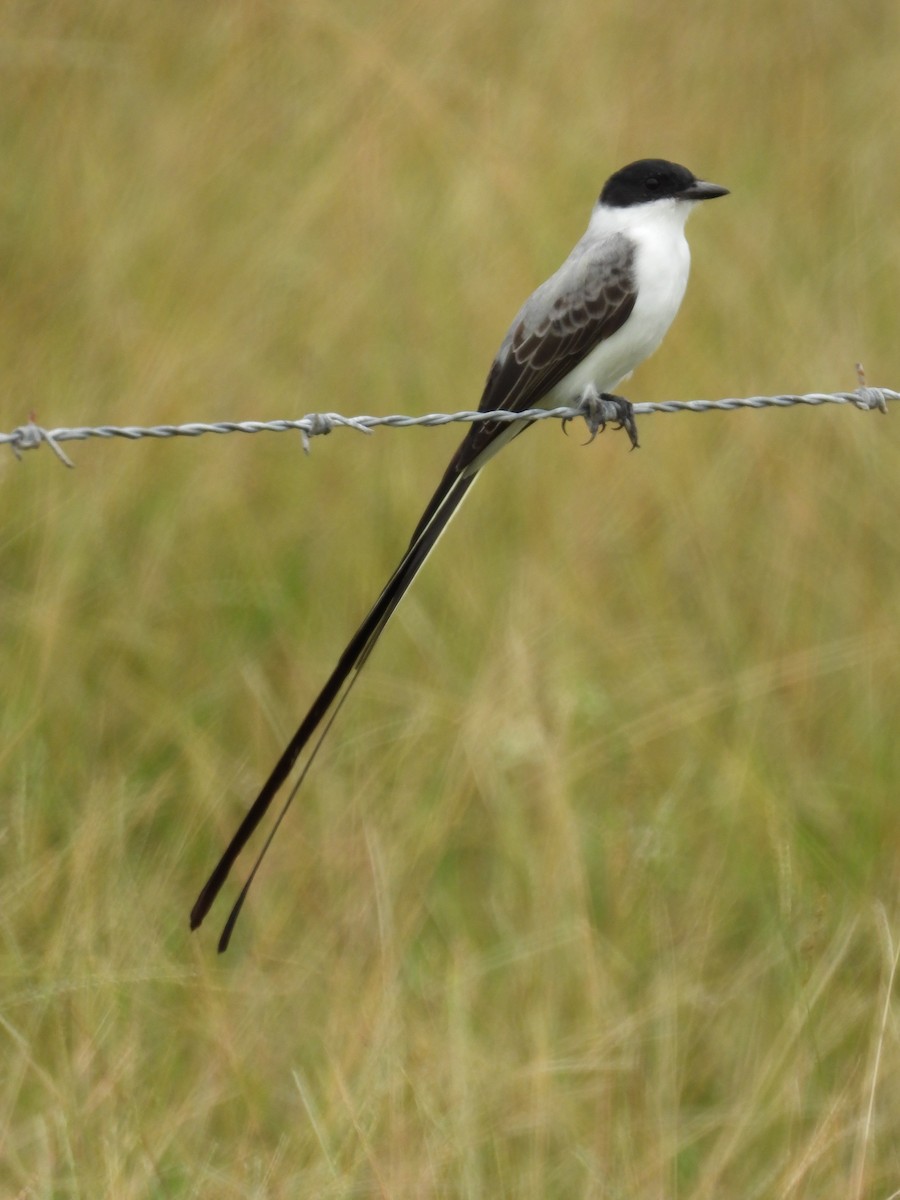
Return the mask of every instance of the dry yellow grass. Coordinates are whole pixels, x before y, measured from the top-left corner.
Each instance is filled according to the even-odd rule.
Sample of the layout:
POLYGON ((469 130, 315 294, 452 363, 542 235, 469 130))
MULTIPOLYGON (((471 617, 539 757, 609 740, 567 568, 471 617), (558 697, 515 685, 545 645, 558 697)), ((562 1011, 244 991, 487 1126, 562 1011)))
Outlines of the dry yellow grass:
MULTIPOLYGON (((303 460, 293 437, 75 446, 71 473, 46 454, 0 459, 0 723, 0 1194, 19 1197, 381 1197, 886 1200, 900 1188, 900 1045, 890 992, 900 935, 899 477, 896 421, 844 410, 646 419, 639 454, 610 434, 586 450, 545 424, 517 443, 488 473, 379 648, 268 861, 228 957, 214 956, 214 927, 190 937, 186 916, 206 872, 357 619, 391 569, 459 431, 332 435, 303 460)), ((675 330, 629 388, 633 400, 849 387, 859 358, 873 382, 898 387, 897 4, 522 3, 62 3, 6 5, 1 40, 2 429, 35 412, 45 425, 291 416, 313 410, 430 411, 472 405, 510 313, 571 246, 608 171, 642 154, 665 154, 731 186, 734 195, 693 221, 694 276, 675 330)))

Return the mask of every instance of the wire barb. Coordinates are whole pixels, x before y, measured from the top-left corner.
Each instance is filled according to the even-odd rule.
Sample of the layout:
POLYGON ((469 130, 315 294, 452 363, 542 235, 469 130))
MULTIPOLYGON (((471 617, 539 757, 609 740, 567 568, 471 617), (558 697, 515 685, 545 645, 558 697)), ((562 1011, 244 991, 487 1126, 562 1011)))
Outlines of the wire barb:
POLYGON ((36 424, 33 413, 30 422, 14 430, 11 435, 0 435, 0 443, 8 441, 17 460, 21 461, 22 451, 36 449, 43 443, 48 444, 56 456, 65 466, 74 469, 74 464, 62 450, 57 443, 57 436, 36 424))
MULTIPOLYGON (((329 417, 323 414, 312 414, 305 419, 309 426, 301 428, 302 447, 305 454, 310 454, 310 438, 317 436, 326 436, 335 428, 329 417)), ((369 433, 368 429, 362 431, 369 433)))
MULTIPOLYGON (((575 406, 514 412, 505 410, 487 412, 464 410, 453 413, 433 413, 417 416, 398 414, 382 416, 312 413, 298 419, 263 421, 230 421, 144 427, 130 426, 110 426, 45 429, 32 420, 8 433, 0 433, 0 445, 7 444, 19 460, 22 452, 47 444, 67 467, 75 466, 59 446, 60 442, 93 438, 138 440, 145 438, 168 439, 181 436, 196 437, 208 434, 250 433, 300 431, 303 451, 309 454, 311 438, 327 435, 337 428, 347 428, 368 434, 377 428, 433 427, 456 423, 536 421, 550 419, 566 421, 579 417, 590 417, 590 403, 575 406)), ((866 386, 862 375, 859 388, 854 392, 795 394, 713 400, 672 401, 633 404, 632 410, 635 417, 659 413, 730 411, 741 409, 787 408, 798 405, 817 407, 829 404, 850 405, 866 411, 876 409, 886 414, 888 402, 900 401, 900 393, 888 389, 866 386)))

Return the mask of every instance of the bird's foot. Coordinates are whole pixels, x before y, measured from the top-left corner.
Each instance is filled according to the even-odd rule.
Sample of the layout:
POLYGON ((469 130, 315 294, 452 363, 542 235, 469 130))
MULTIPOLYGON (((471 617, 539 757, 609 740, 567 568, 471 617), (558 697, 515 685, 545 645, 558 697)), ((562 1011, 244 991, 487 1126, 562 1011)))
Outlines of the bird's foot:
MULTIPOLYGON (((598 433, 602 433, 609 421, 615 421, 615 429, 625 429, 628 434, 632 449, 637 448, 639 444, 634 414, 633 405, 623 397, 608 393, 598 393, 594 387, 587 387, 583 393, 578 406, 590 433, 587 445, 594 441, 598 433)), ((568 423, 572 418, 564 418, 562 424, 564 432, 568 423)))

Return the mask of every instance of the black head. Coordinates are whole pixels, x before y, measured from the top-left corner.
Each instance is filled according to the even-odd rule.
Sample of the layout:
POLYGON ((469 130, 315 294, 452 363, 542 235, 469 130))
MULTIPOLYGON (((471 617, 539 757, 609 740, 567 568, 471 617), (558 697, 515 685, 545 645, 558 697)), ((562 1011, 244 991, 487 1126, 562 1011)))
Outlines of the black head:
POLYGON ((698 201, 728 194, 728 189, 718 185, 699 180, 692 172, 683 166, 661 159, 644 159, 632 163, 618 171, 607 180, 599 197, 600 203, 613 207, 628 207, 663 199, 698 201))

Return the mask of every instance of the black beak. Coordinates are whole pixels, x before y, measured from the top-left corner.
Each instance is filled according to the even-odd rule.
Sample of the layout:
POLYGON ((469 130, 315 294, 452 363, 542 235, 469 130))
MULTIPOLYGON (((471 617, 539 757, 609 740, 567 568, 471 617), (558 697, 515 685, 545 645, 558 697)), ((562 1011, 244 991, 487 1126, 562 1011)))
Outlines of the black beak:
POLYGON ((700 180, 696 180, 677 194, 679 199, 699 201, 715 198, 729 194, 729 189, 713 183, 700 180))

